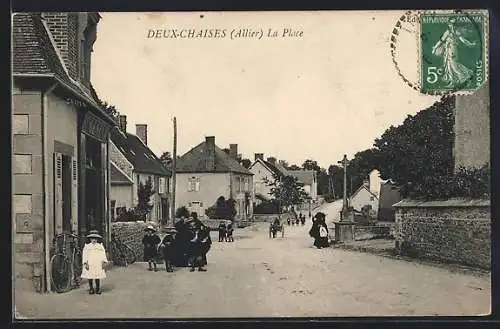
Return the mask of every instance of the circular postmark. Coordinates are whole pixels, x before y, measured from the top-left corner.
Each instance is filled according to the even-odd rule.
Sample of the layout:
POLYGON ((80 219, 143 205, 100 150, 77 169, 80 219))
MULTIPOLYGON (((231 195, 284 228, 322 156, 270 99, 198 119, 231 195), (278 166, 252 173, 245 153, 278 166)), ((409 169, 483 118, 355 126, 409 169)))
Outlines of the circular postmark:
POLYGON ((391 57, 397 73, 406 84, 413 89, 423 94, 438 96, 447 95, 471 94, 483 86, 488 79, 488 49, 486 40, 488 40, 488 17, 486 11, 441 10, 435 11, 426 11, 407 11, 398 19, 391 33, 390 44, 391 57))

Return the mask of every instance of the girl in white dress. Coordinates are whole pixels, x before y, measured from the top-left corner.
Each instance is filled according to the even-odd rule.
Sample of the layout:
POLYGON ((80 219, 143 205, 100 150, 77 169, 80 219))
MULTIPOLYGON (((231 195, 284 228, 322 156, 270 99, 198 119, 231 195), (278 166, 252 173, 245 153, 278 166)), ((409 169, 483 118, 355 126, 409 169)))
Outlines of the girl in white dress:
POLYGON ((96 231, 90 231, 90 234, 86 236, 91 242, 86 243, 83 249, 82 261, 83 265, 81 277, 89 280, 89 294, 101 294, 100 285, 100 280, 106 278, 106 274, 103 265, 108 263, 105 250, 102 242, 102 236, 96 231), (93 281, 95 281, 95 291, 94 288, 93 281))

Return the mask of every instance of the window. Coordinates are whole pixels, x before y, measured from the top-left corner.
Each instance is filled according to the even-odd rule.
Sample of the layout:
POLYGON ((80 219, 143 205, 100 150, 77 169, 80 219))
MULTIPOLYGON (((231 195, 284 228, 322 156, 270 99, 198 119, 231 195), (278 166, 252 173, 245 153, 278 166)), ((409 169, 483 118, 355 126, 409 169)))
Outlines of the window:
POLYGON ((246 178, 244 184, 244 189, 245 191, 249 191, 249 179, 246 178))
POLYGON ((192 177, 188 179, 188 192, 192 192, 195 191, 195 192, 200 190, 200 179, 195 177, 192 177))
POLYGON ((370 201, 374 201, 374 196, 370 196, 370 201))
POLYGON ((161 194, 165 193, 165 184, 166 186, 165 181, 166 181, 164 177, 160 177, 159 180, 159 185, 158 192, 161 194))

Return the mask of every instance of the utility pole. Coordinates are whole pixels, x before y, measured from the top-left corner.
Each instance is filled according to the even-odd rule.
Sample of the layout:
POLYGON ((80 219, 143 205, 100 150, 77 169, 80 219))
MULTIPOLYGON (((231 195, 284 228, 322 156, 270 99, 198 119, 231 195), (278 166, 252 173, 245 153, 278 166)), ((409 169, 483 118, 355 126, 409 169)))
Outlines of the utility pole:
POLYGON ((172 166, 172 181, 171 208, 171 212, 172 224, 175 224, 175 216, 176 212, 175 205, 176 183, 176 173, 177 151, 177 126, 176 119, 174 116, 173 121, 174 132, 173 141, 173 145, 172 166))

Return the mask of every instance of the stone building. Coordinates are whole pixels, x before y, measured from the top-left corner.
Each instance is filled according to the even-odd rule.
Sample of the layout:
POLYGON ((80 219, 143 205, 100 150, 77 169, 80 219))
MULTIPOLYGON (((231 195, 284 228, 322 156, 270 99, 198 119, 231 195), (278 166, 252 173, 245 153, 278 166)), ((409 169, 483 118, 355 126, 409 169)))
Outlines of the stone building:
POLYGON ((112 129, 111 136, 110 150, 111 170, 111 205, 113 217, 117 219, 122 211, 135 207, 138 203, 138 189, 140 184, 144 184, 149 180, 153 189, 154 194, 150 196, 151 210, 147 215, 146 221, 152 221, 158 224, 166 223, 169 217, 169 183, 170 171, 165 168, 160 160, 148 146, 147 129, 147 124, 136 124, 136 135, 127 132, 127 121, 125 115, 119 115, 119 126, 112 129))
POLYGON ((50 263, 52 242, 56 234, 74 232, 84 237, 91 228, 101 230, 107 245, 109 237, 109 183, 108 152, 109 132, 115 120, 102 109, 90 81, 91 54, 100 15, 96 13, 21 13, 12 15, 12 68, 13 72, 12 105, 12 206, 14 274, 16 287, 21 282, 31 281, 32 284, 22 285, 40 292, 51 290, 50 277, 50 263))
POLYGON ((253 216, 252 190, 253 182, 253 174, 247 169, 240 165, 236 159, 237 153, 237 146, 233 143, 231 155, 227 154, 215 144, 215 137, 209 135, 205 141, 196 146, 178 159, 176 166, 176 208, 186 206, 190 212, 196 212, 200 217, 205 215, 205 210, 214 205, 219 197, 223 196, 226 200, 230 198, 236 201, 236 220, 244 220, 253 216))

